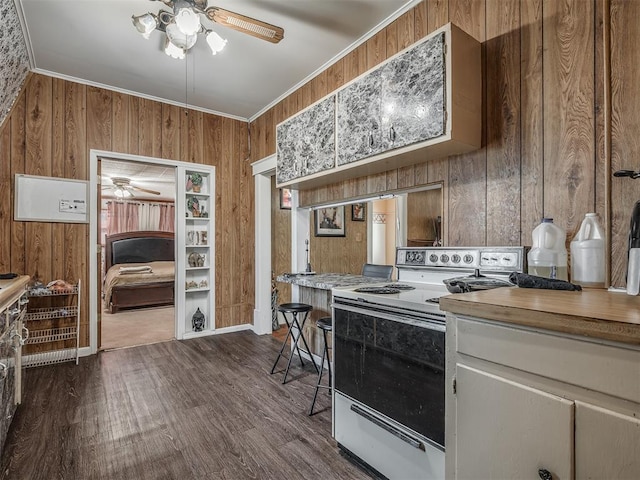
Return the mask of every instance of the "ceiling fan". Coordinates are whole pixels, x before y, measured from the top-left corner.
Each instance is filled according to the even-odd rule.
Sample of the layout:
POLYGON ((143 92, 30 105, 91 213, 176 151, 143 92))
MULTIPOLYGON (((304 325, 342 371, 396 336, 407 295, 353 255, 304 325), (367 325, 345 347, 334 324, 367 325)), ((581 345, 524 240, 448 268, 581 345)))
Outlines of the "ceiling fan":
POLYGON ((137 30, 147 39, 153 30, 160 30, 166 34, 165 45, 165 53, 174 58, 184 59, 186 52, 197 42, 197 35, 201 33, 206 36, 206 40, 214 55, 223 49, 227 41, 205 25, 201 16, 212 22, 273 43, 277 43, 284 38, 284 30, 280 27, 240 14, 214 6, 207 7, 208 0, 151 0, 163 3, 173 11, 161 9, 157 14, 149 13, 137 16, 132 16, 133 23, 137 30))
POLYGON ((113 177, 110 179, 113 185, 106 185, 101 188, 104 189, 112 189, 115 196, 119 198, 134 197, 133 191, 143 192, 155 195, 160 195, 161 193, 157 191, 143 188, 131 184, 131 179, 124 177, 113 177))

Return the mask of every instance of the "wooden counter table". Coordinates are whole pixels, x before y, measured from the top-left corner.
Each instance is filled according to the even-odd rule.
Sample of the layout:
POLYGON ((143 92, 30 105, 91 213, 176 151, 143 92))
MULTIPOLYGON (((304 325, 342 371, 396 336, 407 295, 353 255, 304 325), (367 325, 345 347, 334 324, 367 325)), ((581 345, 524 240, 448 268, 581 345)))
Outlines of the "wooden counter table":
POLYGON ((446 295, 440 299, 440 309, 458 314, 578 335, 640 345, 640 296, 630 296, 623 292, 613 292, 601 289, 586 289, 580 292, 560 291, 519 288, 499 288, 490 290, 461 294, 446 295))

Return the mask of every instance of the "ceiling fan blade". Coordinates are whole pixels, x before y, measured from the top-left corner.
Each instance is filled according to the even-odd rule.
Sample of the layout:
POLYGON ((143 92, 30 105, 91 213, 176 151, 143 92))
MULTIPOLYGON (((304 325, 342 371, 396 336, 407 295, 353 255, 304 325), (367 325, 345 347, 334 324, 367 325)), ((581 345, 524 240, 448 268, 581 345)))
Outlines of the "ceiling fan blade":
POLYGON ((273 43, 277 43, 284 38, 284 31, 282 28, 233 12, 216 7, 210 7, 205 10, 206 15, 211 21, 238 31, 273 43))
POLYGON ((128 189, 131 190, 131 189, 156 195, 160 195, 161 193, 157 191, 131 185, 128 189))

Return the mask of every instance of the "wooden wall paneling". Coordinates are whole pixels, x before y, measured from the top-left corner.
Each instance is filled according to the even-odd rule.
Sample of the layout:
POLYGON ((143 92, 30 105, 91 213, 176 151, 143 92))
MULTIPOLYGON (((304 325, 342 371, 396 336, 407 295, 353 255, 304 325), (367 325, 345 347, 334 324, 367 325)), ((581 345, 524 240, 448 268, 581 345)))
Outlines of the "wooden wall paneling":
POLYGON ((0 272, 11 272, 11 252, 12 248, 11 241, 12 206, 13 202, 11 184, 11 125, 10 121, 6 121, 0 128, 0 272))
MULTIPOLYGON (((52 78, 38 75, 29 83, 27 93, 26 139, 25 164, 26 173, 33 175, 51 176, 52 146, 52 78)), ((26 273, 30 275, 38 275, 45 283, 52 280, 52 254, 51 250, 52 238, 51 223, 26 222, 25 229, 25 261, 26 273)))
POLYGON ((142 154, 140 148, 140 104, 143 99, 136 97, 129 97, 128 107, 129 115, 129 132, 128 150, 126 153, 134 154, 135 155, 142 154))
POLYGON ((180 159, 180 148, 181 118, 182 108, 178 106, 166 104, 162 104, 162 126, 161 149, 161 157, 167 159, 180 159))
POLYGON ((413 8, 414 26, 414 42, 420 39, 425 37, 429 33, 428 16, 428 4, 431 3, 426 0, 424 0, 413 8))
POLYGON ((544 121, 544 215, 554 217, 555 222, 567 230, 569 241, 572 234, 581 222, 586 212, 594 210, 594 143, 595 139, 593 110, 594 106, 594 48, 593 3, 576 0, 558 2, 545 0, 543 7, 545 22, 543 31, 544 53, 543 61, 544 121))
POLYGON ((112 132, 112 112, 111 107, 112 105, 111 92, 104 89, 89 86, 86 91, 87 101, 87 140, 91 148, 110 151, 112 148, 111 136, 112 132))
MULTIPOLYGON (((51 172, 53 177, 65 177, 65 80, 55 79, 52 80, 52 167, 51 172)), ((55 222, 52 226, 52 272, 54 279, 65 278, 65 247, 64 224, 55 222)))
POLYGON ((486 108, 486 56, 484 43, 485 39, 485 4, 484 0, 467 1, 463 0, 451 0, 449 4, 449 19, 483 44, 482 49, 483 81, 483 109, 482 148, 478 150, 467 154, 451 157, 449 162, 448 235, 448 240, 451 245, 486 245, 486 158, 486 125, 487 121, 486 108))
MULTIPOLYGON (((11 155, 11 195, 13 199, 15 173, 25 173, 26 137, 26 93, 35 75, 30 75, 26 82, 22 92, 16 101, 9 116, 5 121, 5 126, 10 124, 11 130, 11 155)), ((11 256, 10 260, 11 266, 10 271, 22 274, 28 274, 26 269, 25 248, 24 244, 25 238, 25 222, 12 221, 11 226, 11 256)), ((11 204, 11 220, 14 216, 14 207, 12 198, 11 204)))
POLYGON ((153 101, 148 99, 140 98, 139 101, 139 115, 138 119, 139 131, 139 135, 138 140, 139 150, 138 154, 146 156, 153 156, 153 144, 155 136, 154 133, 154 122, 153 101))
POLYGON ((344 73, 345 83, 347 83, 362 74, 368 69, 367 64, 367 43, 363 43, 344 57, 345 59, 344 73))
MULTIPOLYGON (((89 123, 93 121, 87 107, 88 87, 73 82, 65 82, 65 113, 64 120, 65 126, 64 177, 83 180, 89 179, 89 150, 93 148, 92 141, 105 146, 111 143, 113 122, 108 122, 109 130, 93 129, 94 139, 89 139, 89 123)), ((89 265, 88 261, 89 243, 89 224, 64 224, 64 250, 57 253, 64 257, 65 269, 62 278, 74 282, 80 279, 83 285, 82 292, 80 317, 81 321, 81 333, 80 346, 89 346, 89 265)), ((102 112, 98 114, 100 118, 107 117, 108 106, 103 98, 103 103, 94 106, 98 109, 102 108, 102 112)))
POLYGON ((442 192, 436 189, 410 193, 407 196, 407 240, 422 241, 420 242, 428 241, 429 243, 419 243, 416 245, 430 246, 436 237, 435 220, 437 216, 441 215, 442 209, 442 192))
MULTIPOLYGON (((612 106, 611 144, 612 170, 627 169, 636 171, 640 170, 640 135, 640 111, 638 98, 636 94, 640 70, 640 66, 635 59, 634 48, 628 48, 640 41, 640 25, 637 20, 640 16, 640 3, 621 0, 611 0, 610 12, 611 22, 611 96, 612 106)), ((612 286, 626 286, 627 254, 630 218, 635 202, 640 200, 639 180, 632 180, 628 178, 612 178, 611 194, 612 216, 611 222, 612 240, 612 263, 611 268, 612 286)))
POLYGON ((543 141, 543 125, 544 121, 543 100, 543 39, 542 35, 543 27, 543 19, 542 0, 532 0, 521 3, 521 113, 521 236, 520 241, 522 245, 531 245, 532 241, 531 233, 540 222, 543 216, 544 172, 543 141))
MULTIPOLYGON (((280 209, 279 189, 276 188, 275 176, 271 176, 271 219, 272 271, 274 278, 285 273, 291 272, 291 219, 292 211, 280 209)), ((291 284, 283 283, 278 282, 276 285, 278 292, 278 303, 286 303, 291 301, 291 284)), ((260 241, 260 237, 256 236, 256 241, 260 241)))
POLYGON ((252 322, 255 303, 255 274, 254 270, 255 260, 255 226, 254 215, 255 195, 254 182, 248 146, 248 123, 235 120, 235 143, 239 146, 237 157, 241 166, 240 188, 238 190, 238 200, 241 211, 240 224, 240 242, 241 252, 240 256, 241 270, 241 301, 248 309, 247 315, 243 315, 242 322, 252 322))
POLYGON ((398 21, 396 20, 385 27, 385 41, 386 43, 384 51, 385 51, 385 59, 390 57, 397 53, 400 49, 398 45, 398 21))
POLYGON ((360 274, 363 264, 366 263, 367 251, 366 222, 351 222, 351 208, 348 204, 344 207, 345 221, 345 237, 315 237, 314 232, 314 212, 310 217, 310 254, 311 264, 314 271, 326 273, 349 273, 360 274))
POLYGON ((312 85, 312 80, 310 80, 299 89, 300 94, 299 99, 300 97, 300 109, 303 109, 312 104, 315 100, 314 98, 315 96, 312 85))
POLYGON ((129 114, 129 102, 132 96, 118 92, 112 92, 112 119, 111 123, 112 129, 112 150, 115 152, 125 152, 129 151, 129 136, 130 122, 131 118, 129 114))
MULTIPOLYGON (((276 152, 276 144, 275 115, 275 109, 271 108, 261 117, 265 120, 263 125, 264 135, 264 140, 260 150, 259 149, 260 156, 256 160, 264 158, 276 152)), ((253 144, 252 149, 253 151, 253 144)))
POLYGON ((310 81, 311 85, 311 102, 300 106, 303 108, 317 101, 326 96, 329 92, 328 87, 327 70, 323 70, 310 81))
POLYGON ((326 93, 333 92, 344 85, 345 81, 344 73, 345 63, 346 61, 344 56, 335 63, 330 66, 327 70, 326 89, 326 93))
POLYGON ((449 22, 449 0, 425 0, 422 2, 427 4, 427 34, 439 28, 449 22))
POLYGON ((487 0, 487 10, 493 13, 486 18, 487 40, 485 44, 486 58, 487 139, 486 143, 487 157, 487 245, 520 245, 521 236, 520 205, 521 191, 520 186, 521 176, 520 153, 520 97, 520 2, 516 0, 487 0))
POLYGON ((188 147, 189 151, 188 162, 202 164, 204 156, 203 145, 203 113, 199 111, 189 110, 188 115, 188 147))
POLYGON ((595 18, 594 23, 595 28, 594 43, 595 66, 594 97, 595 109, 594 107, 595 120, 594 125, 596 138, 595 147, 595 210, 599 215, 603 223, 605 220, 605 209, 609 203, 607 197, 609 194, 607 187, 611 179, 610 165, 605 165, 605 155, 604 151, 605 145, 604 135, 605 125, 605 111, 604 107, 605 85, 604 73, 605 69, 603 29, 603 11, 608 4, 608 0, 595 0, 594 7, 595 18))
POLYGON ((365 42, 366 48, 366 66, 365 71, 369 70, 387 59, 386 48, 386 30, 383 29, 374 35, 365 42))
MULTIPOLYGON (((396 31, 396 52, 404 49, 416 42, 415 33, 415 6, 414 9, 407 11, 395 21, 393 23, 397 26, 396 31)), ((387 34, 387 57, 391 56, 389 48, 389 39, 387 34)))

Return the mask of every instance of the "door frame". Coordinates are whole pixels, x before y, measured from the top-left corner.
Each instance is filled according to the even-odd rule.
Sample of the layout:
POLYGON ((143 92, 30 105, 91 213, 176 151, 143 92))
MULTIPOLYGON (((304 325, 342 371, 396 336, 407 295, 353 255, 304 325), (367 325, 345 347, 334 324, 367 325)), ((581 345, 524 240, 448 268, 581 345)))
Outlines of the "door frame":
MULTIPOLYGON (((98 284, 97 286, 98 272, 97 256, 98 252, 98 234, 97 230, 98 224, 98 207, 97 209, 99 181, 97 168, 98 164, 98 157, 105 157, 125 161, 150 163, 172 167, 176 167, 176 213, 178 209, 178 204, 184 200, 177 197, 177 167, 192 168, 194 164, 182 161, 100 150, 90 149, 89 181, 89 205, 96 207, 90 208, 89 237, 89 325, 90 353, 95 354, 98 350, 98 308, 99 300, 97 296, 98 284)), ((175 284, 176 297, 181 294, 179 289, 184 289, 184 285, 175 284)), ((174 320, 174 335, 178 338, 177 316, 174 320)), ((176 269, 183 267, 178 264, 180 257, 175 256, 176 269)), ((175 234, 178 235, 177 228, 175 234)))

